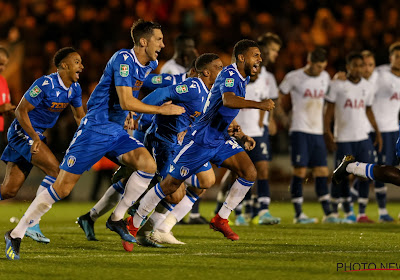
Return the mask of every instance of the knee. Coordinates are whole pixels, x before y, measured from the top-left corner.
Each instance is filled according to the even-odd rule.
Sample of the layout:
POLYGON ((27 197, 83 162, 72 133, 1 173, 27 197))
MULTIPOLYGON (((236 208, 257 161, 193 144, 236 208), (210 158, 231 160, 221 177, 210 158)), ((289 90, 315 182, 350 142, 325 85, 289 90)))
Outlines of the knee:
POLYGON ((166 179, 165 179, 161 182, 160 186, 165 195, 167 196, 171 194, 172 194, 178 190, 182 182, 168 175, 166 179))
POLYGON ((207 177, 203 177, 199 178, 200 188, 203 189, 207 189, 211 187, 215 184, 215 176, 205 176, 207 177))
POLYGON ((256 181, 257 177, 257 171, 254 165, 249 165, 251 166, 245 167, 247 168, 243 170, 239 176, 244 179, 248 181, 252 181, 252 182, 256 181))
POLYGON ((184 193, 178 191, 170 195, 166 196, 166 198, 167 202, 168 202, 172 204, 177 204, 181 201, 184 196, 184 193))
POLYGON ((1 192, 1 196, 3 200, 8 199, 14 198, 17 194, 19 190, 19 187, 15 186, 3 185, 2 184, 0 190, 1 192))
POLYGON ((144 163, 143 163, 141 168, 140 169, 141 171, 145 171, 144 172, 153 174, 156 173, 157 167, 157 166, 154 160, 150 159, 152 160, 148 160, 144 163))
POLYGON ((58 174, 59 174, 60 170, 58 165, 53 165, 55 166, 49 166, 47 172, 46 170, 46 175, 51 176, 55 178, 57 178, 58 174))

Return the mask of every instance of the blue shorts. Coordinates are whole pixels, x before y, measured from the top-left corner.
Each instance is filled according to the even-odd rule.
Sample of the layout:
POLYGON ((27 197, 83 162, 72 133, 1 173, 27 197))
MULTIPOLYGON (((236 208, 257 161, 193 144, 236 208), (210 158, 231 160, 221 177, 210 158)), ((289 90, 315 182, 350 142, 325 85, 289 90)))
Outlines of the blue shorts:
POLYGON ((335 159, 335 168, 340 164, 342 160, 345 155, 353 155, 357 161, 366 163, 370 163, 373 162, 373 154, 374 150, 373 145, 370 139, 354 142, 341 142, 337 143, 337 149, 335 159))
POLYGON ((110 158, 117 158, 121 155, 138 148, 145 147, 142 143, 131 136, 122 128, 113 135, 102 134, 86 128, 82 125, 80 125, 72 140, 68 149, 60 166, 61 169, 74 174, 81 174, 89 169, 105 155, 110 158))
POLYGON ((194 142, 190 137, 189 140, 185 140, 181 148, 177 152, 176 156, 171 163, 169 174, 173 177, 182 181, 194 174, 201 172, 200 169, 209 161, 219 166, 227 159, 241 152, 244 152, 243 148, 233 139, 228 140, 222 144, 214 148, 206 148, 194 142))
MULTIPOLYGON (((153 156, 157 164, 157 168, 158 172, 162 178, 165 178, 169 172, 170 166, 177 152, 181 146, 177 144, 174 145, 158 138, 152 133, 146 134, 145 141, 145 146, 153 156)), ((200 172, 206 171, 212 168, 210 163, 208 162, 201 167, 194 173, 196 174, 200 172)))
MULTIPOLYGON (((33 166, 31 162, 32 155, 30 150, 33 142, 30 136, 18 125, 11 125, 8 131, 7 136, 8 140, 8 144, 4 150, 1 158, 5 163, 10 162, 16 163, 21 170, 29 173, 33 166)), ((37 133, 42 141, 47 144, 45 136, 41 132, 37 131, 37 133)))
POLYGON ((252 162, 265 161, 271 161, 272 159, 271 151, 271 147, 269 139, 268 128, 267 126, 264 126, 265 130, 264 131, 264 135, 260 137, 253 137, 256 143, 256 145, 253 150, 250 151, 246 151, 252 161, 252 162))
MULTIPOLYGON (((385 132, 381 133, 383 141, 383 145, 382 152, 379 153, 378 148, 379 147, 374 146, 377 156, 377 158, 376 163, 380 165, 387 165, 396 166, 398 163, 398 159, 396 155, 396 142, 399 136, 399 131, 394 131, 396 132, 385 132)), ((372 142, 372 144, 375 140, 376 133, 372 132, 371 134, 370 132, 370 138, 372 142)))
POLYGON ((133 133, 133 137, 142 143, 144 143, 145 133, 145 132, 137 130, 134 130, 133 133))
POLYGON ((319 135, 300 132, 291 132, 290 137, 290 144, 292 165, 295 167, 314 167, 327 166, 327 152, 323 135, 319 135))

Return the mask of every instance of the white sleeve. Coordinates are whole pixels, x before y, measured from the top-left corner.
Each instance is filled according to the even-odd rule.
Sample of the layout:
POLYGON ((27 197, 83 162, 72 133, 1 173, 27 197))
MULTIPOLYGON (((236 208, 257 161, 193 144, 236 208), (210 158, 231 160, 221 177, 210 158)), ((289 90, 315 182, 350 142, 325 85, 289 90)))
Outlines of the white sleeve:
POLYGON ((278 89, 277 85, 276 80, 273 74, 270 74, 269 77, 269 96, 266 98, 274 99, 278 99, 279 95, 278 93, 278 89))
POLYGON ((284 78, 283 80, 279 86, 280 91, 284 94, 289 94, 292 89, 293 85, 293 77, 292 73, 288 73, 284 78))
POLYGON ((330 82, 328 90, 326 95, 325 96, 325 100, 327 100, 329 102, 334 103, 336 102, 337 94, 338 89, 340 84, 339 83, 337 80, 336 81, 332 81, 330 82))

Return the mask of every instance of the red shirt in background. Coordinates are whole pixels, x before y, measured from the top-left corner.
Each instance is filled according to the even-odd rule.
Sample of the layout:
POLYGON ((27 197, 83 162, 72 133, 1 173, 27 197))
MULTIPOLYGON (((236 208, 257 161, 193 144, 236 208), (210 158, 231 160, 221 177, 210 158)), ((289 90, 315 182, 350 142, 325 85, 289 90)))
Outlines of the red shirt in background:
MULTIPOLYGON (((0 106, 7 103, 10 103, 10 94, 6 79, 2 76, 0 74, 0 106)), ((4 130, 4 119, 1 113, 0 114, 0 132, 3 132, 4 130)))

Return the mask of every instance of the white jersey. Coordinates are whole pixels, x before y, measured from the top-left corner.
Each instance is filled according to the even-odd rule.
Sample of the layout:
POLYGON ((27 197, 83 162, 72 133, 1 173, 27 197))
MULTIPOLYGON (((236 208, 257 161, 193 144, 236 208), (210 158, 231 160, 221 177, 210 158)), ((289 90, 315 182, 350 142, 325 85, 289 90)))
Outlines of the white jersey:
POLYGON ((344 81, 340 80, 336 80, 331 82, 329 93, 325 97, 328 102, 336 103, 335 104, 334 134, 336 142, 354 142, 368 139, 369 128, 364 124, 369 122, 366 113, 366 107, 372 105, 373 97, 373 93, 371 85, 368 81, 363 78, 356 85, 348 80, 344 81))
MULTIPOLYGON (((265 79, 265 83, 267 87, 267 99, 271 99, 273 100, 278 99, 279 95, 279 91, 277 85, 274 75, 266 70, 265 66, 261 67, 261 71, 260 75, 262 75, 262 78, 265 79)), ((264 117, 263 124, 266 126, 270 125, 269 124, 269 113, 270 112, 266 111, 264 117)))
MULTIPOLYGON (((251 137, 259 137, 263 136, 264 128, 259 126, 260 114, 260 109, 241 109, 235 119, 240 126, 243 132, 247 135, 251 137)), ((269 98, 268 95, 269 90, 266 81, 266 73, 260 73, 256 81, 252 83, 249 83, 246 87, 246 99, 260 102, 261 101, 269 98)))
POLYGON ((186 71, 185 67, 176 63, 177 62, 173 59, 171 59, 167 61, 166 62, 162 67, 160 71, 160 73, 165 73, 173 75, 182 74, 180 73, 185 73, 186 71))
POLYGON ((305 133, 321 135, 323 134, 323 116, 324 98, 329 86, 330 78, 329 74, 324 70, 319 76, 310 76, 305 73, 305 68, 301 68, 290 72, 286 75, 279 87, 280 91, 284 94, 291 94, 292 108, 292 118, 289 131, 303 132, 305 133))
POLYGON ((378 128, 379 128, 380 132, 394 132, 398 131, 399 118, 398 120, 400 109, 400 78, 392 73, 390 69, 384 68, 379 71, 377 75, 378 77, 376 83, 374 101, 372 107, 378 128))

